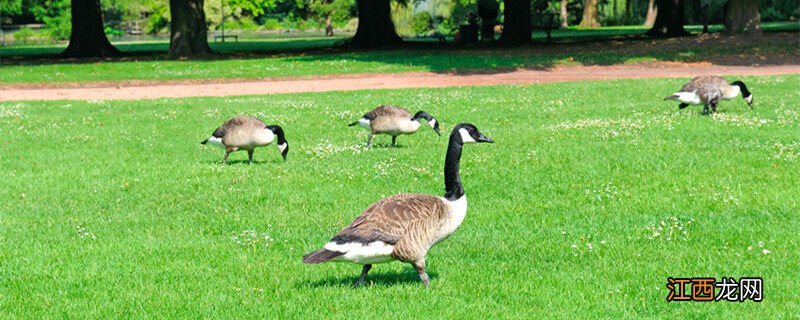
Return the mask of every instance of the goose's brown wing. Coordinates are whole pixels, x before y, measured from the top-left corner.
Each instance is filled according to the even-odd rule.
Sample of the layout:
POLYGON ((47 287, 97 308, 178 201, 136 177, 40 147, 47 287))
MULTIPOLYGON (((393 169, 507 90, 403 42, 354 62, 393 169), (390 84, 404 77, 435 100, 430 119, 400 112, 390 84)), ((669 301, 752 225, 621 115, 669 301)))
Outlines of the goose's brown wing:
POLYGON ((212 135, 217 138, 223 138, 228 132, 232 131, 237 128, 249 126, 261 128, 266 127, 265 123, 258 119, 250 117, 237 116, 226 121, 223 125, 216 129, 212 135))
POLYGON ((334 236, 331 241, 338 243, 351 243, 356 242, 365 244, 376 241, 380 241, 390 244, 395 244, 413 228, 433 227, 442 221, 445 209, 441 198, 432 195, 416 194, 400 194, 380 200, 369 207, 349 225, 334 236))
POLYGON ((718 76, 699 76, 694 78, 688 83, 681 88, 680 92, 695 92, 704 88, 709 88, 714 87, 718 88, 723 85, 727 84, 727 80, 718 76))
POLYGON ((391 116, 406 117, 411 118, 410 112, 403 108, 394 106, 380 106, 365 114, 363 118, 370 120, 373 120, 379 117, 384 116, 391 116))

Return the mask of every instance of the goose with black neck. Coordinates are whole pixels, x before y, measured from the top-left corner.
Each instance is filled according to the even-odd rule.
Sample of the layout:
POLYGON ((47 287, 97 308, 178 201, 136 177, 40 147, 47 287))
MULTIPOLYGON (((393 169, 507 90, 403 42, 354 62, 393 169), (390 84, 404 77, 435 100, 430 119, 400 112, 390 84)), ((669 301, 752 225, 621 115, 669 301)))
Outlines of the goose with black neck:
POLYGON ((332 261, 344 261, 363 265, 362 272, 355 286, 363 285, 367 275, 373 264, 398 261, 412 264, 418 273, 421 280, 426 287, 430 287, 430 280, 425 270, 425 257, 430 248, 453 234, 466 217, 467 203, 465 192, 460 179, 459 168, 463 145, 469 143, 494 143, 471 124, 463 123, 456 126, 451 132, 444 167, 445 193, 443 197, 424 194, 399 194, 382 199, 371 205, 349 225, 336 234, 322 249, 309 253, 303 257, 303 263, 316 264, 332 261))
POLYGON ((266 146, 272 143, 277 138, 277 147, 285 162, 289 149, 288 142, 286 141, 284 132, 281 126, 273 125, 267 125, 257 118, 237 116, 228 120, 215 130, 212 136, 200 143, 215 145, 225 149, 223 163, 227 164, 228 157, 233 152, 241 150, 247 150, 250 164, 253 162, 253 155, 255 148, 266 146))

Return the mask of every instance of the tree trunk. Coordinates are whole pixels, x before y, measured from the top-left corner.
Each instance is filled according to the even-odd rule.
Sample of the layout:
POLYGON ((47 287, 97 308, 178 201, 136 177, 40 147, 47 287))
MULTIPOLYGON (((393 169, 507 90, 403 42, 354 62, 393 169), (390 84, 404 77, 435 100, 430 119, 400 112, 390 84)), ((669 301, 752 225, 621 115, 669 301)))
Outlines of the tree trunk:
POLYGON ((618 7, 618 0, 610 0, 614 2, 613 3, 612 16, 617 16, 618 12, 617 13, 618 7))
POLYGON ((683 0, 657 0, 658 13, 653 26, 647 33, 647 35, 655 37, 666 37, 687 35, 688 33, 684 28, 684 4, 683 0))
POLYGON ((527 44, 532 42, 531 7, 531 0, 506 0, 505 3, 503 32, 499 41, 509 44, 527 44))
POLYGON ((169 57, 174 58, 192 56, 197 56, 210 55, 212 51, 208 44, 208 34, 205 15, 203 7, 204 0, 169 0, 171 16, 169 57))
POLYGON ((757 35, 761 34, 760 21, 759 4, 759 0, 729 0, 725 5, 723 22, 727 33, 742 33, 750 35, 757 35))
POLYGON ((335 34, 333 32, 332 19, 331 17, 332 13, 330 13, 326 16, 325 25, 325 33, 327 37, 331 37, 335 34))
POLYGON ((644 24, 644 26, 648 27, 652 27, 654 25, 658 11, 658 9, 656 6, 655 0, 649 0, 648 4, 648 8, 644 24))
POLYGON ((598 0, 585 0, 584 3, 583 13, 582 20, 579 26, 583 28, 596 28, 600 27, 599 19, 598 6, 598 0))
POLYGON ((561 18, 561 28, 568 28, 568 17, 567 4, 567 0, 561 0, 560 10, 561 18))
POLYGON ((349 45, 360 47, 372 47, 399 43, 403 41, 396 32, 391 16, 391 11, 390 0, 357 0, 358 14, 358 25, 356 33, 349 41, 349 45))
POLYGON ((711 0, 700 0, 700 16, 702 20, 702 22, 703 28, 702 33, 709 33, 708 27, 709 25, 709 14, 711 2, 711 0))
POLYGON ((632 2, 634 2, 630 0, 626 0, 625 3, 625 12, 628 17, 632 16, 632 2))
POLYGON ((71 6, 72 18, 71 16, 72 27, 69 45, 60 55, 67 57, 92 57, 113 56, 121 54, 119 50, 112 46, 105 34, 102 18, 100 4, 100 0, 71 0, 71 6))

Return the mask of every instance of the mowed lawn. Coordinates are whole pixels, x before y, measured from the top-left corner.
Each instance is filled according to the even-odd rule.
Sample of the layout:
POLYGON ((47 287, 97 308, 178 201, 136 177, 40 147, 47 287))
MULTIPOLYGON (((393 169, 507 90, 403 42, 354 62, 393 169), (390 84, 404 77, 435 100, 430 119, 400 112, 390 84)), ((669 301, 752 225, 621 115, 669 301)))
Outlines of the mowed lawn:
POLYGON ((741 99, 721 103, 718 115, 701 116, 699 107, 677 111, 677 103, 660 101, 686 79, 635 80, 514 86, 339 92, 251 97, 174 99, 143 101, 34 102, 0 104, 0 200, 0 308, 4 318, 419 318, 564 318, 574 316, 619 318, 735 318, 770 319, 800 316, 798 266, 800 171, 800 76, 742 77, 756 97, 752 112, 741 99), (468 217, 454 235, 430 250, 427 261, 433 287, 424 289, 411 265, 398 263, 375 265, 364 288, 352 289, 361 267, 353 264, 303 265, 301 255, 317 249, 372 202, 401 191, 443 195, 442 168, 447 141, 425 126, 416 135, 399 137, 400 148, 389 149, 390 137, 378 136, 375 148, 365 149, 366 131, 347 125, 378 104, 394 104, 431 113, 442 122, 445 135, 458 122, 472 122, 496 143, 465 146, 460 170, 469 201, 468 217), (284 127, 291 148, 285 163, 274 146, 256 150, 256 164, 248 166, 246 153, 233 154, 231 165, 221 165, 222 149, 199 145, 224 119, 239 114, 253 115, 284 127), (763 277, 763 302, 667 302, 666 277, 724 277, 763 277))

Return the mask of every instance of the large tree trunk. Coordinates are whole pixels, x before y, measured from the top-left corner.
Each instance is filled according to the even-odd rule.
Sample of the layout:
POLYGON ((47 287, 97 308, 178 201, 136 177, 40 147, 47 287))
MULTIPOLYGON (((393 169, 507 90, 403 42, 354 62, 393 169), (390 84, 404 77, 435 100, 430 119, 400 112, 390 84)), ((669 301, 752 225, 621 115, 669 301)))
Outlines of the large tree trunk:
POLYGON ((688 33, 684 28, 684 4, 683 0, 657 0, 658 13, 653 26, 647 33, 647 35, 657 37, 666 37, 687 35, 688 33))
POLYGON ((648 4, 648 8, 644 24, 644 26, 648 27, 652 27, 654 25, 658 11, 658 9, 656 6, 655 0, 649 0, 648 4))
POLYGON ((62 53, 62 56, 69 57, 95 57, 119 55, 121 52, 111 45, 104 32, 104 28, 102 18, 99 0, 71 0, 71 6, 72 18, 71 16, 72 27, 69 45, 62 53))
POLYGON ((633 1, 629 0, 626 0, 625 3, 625 12, 628 17, 632 16, 632 5, 633 1))
POLYGON ((583 28, 596 28, 600 27, 599 19, 598 4, 598 0, 584 0, 584 4, 582 20, 579 26, 583 28))
POLYGON ((568 17, 567 4, 567 0, 561 0, 560 10, 561 22, 561 28, 568 28, 568 17))
POLYGON ((729 0, 725 6, 723 22, 727 33, 744 33, 750 35, 756 35, 761 34, 760 21, 759 4, 759 0, 729 0))
POLYGON ((171 15, 169 56, 172 58, 208 55, 212 53, 212 51, 208 44, 208 34, 205 15, 203 7, 204 0, 169 0, 171 15))
POLYGON ((358 25, 356 33, 350 41, 350 45, 361 47, 372 47, 393 44, 402 42, 402 40, 396 32, 391 16, 391 0, 357 0, 358 14, 358 25))
POLYGON ((531 0, 506 0, 505 3, 503 32, 500 38, 500 41, 508 44, 527 44, 532 42, 531 33, 532 33, 531 16, 531 0))

